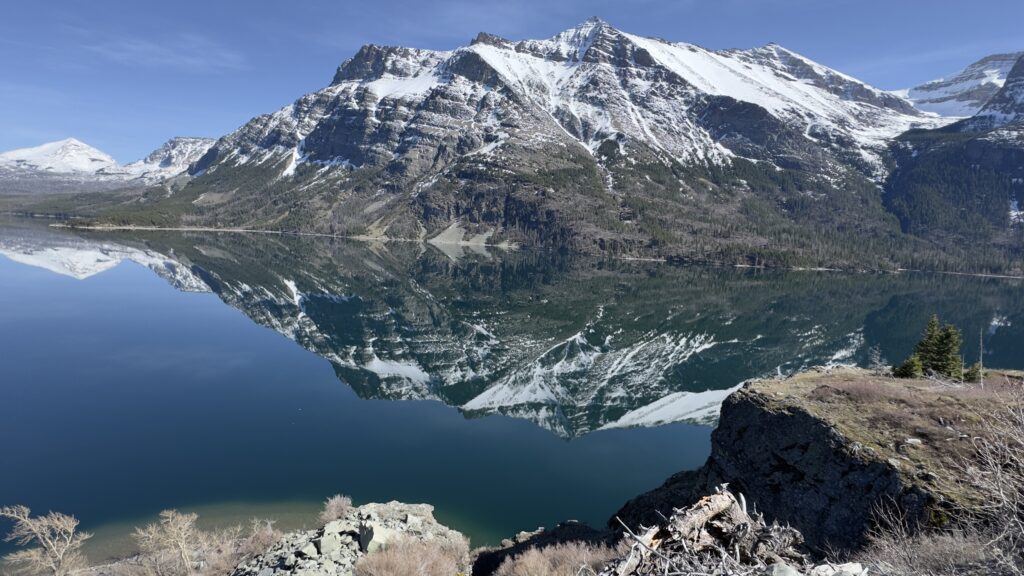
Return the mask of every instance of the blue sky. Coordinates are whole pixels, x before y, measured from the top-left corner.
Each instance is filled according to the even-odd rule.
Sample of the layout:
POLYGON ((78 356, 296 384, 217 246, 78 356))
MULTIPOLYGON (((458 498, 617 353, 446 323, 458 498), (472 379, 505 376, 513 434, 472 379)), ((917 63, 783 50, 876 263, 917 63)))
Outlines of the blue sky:
POLYGON ((625 31, 717 48, 747 47, 774 42, 885 89, 901 88, 951 73, 989 53, 1024 50, 1024 2, 1013 0, 484 0, 273 1, 180 0, 160 2, 137 0, 7 2, 0 16, 0 151, 73 136, 110 153, 122 163, 141 157, 174 135, 221 136, 258 114, 272 111, 329 82, 336 67, 365 43, 394 44, 447 50, 466 43, 481 30, 514 39, 547 37, 597 14, 625 31))

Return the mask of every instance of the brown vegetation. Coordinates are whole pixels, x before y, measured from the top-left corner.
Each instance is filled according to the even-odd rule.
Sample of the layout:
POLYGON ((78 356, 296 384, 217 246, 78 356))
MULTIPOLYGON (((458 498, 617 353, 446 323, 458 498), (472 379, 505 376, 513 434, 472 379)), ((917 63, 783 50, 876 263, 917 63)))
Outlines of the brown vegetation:
POLYGON ((403 537, 389 543, 384 547, 363 557, 355 565, 355 576, 451 576, 461 573, 467 561, 469 550, 468 542, 463 539, 456 542, 437 540, 419 540, 408 537, 403 537))
POLYGON ((954 465, 945 481, 954 486, 950 491, 967 492, 975 496, 970 502, 962 502, 953 510, 954 518, 943 530, 931 531, 914 523, 892 508, 880 509, 878 515, 878 527, 871 536, 869 545, 859 556, 881 574, 894 576, 967 575, 1019 576, 1024 573, 1024 409, 1018 396, 1008 407, 987 413, 981 420, 980 432, 972 438, 973 450, 954 465))
POLYGON ((352 508, 352 501, 350 497, 337 494, 326 499, 324 506, 319 515, 319 519, 321 523, 325 524, 329 522, 343 518, 352 508))
POLYGON ((580 542, 569 542, 529 550, 508 559, 495 571, 495 576, 583 576, 596 574, 604 564, 619 554, 616 550, 605 545, 580 542))

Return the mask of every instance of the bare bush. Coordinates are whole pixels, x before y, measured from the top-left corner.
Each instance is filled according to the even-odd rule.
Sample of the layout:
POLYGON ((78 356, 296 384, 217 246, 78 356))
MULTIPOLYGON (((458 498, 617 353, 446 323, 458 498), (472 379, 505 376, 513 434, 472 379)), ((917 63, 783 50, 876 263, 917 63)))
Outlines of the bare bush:
POLYGON ((134 530, 133 536, 141 552, 140 560, 143 566, 157 576, 194 575, 198 566, 198 560, 206 543, 206 536, 195 526, 199 515, 192 513, 183 514, 173 510, 161 511, 159 521, 134 530))
POLYGON ((506 560, 495 572, 495 576, 579 576, 596 574, 605 563, 617 556, 617 552, 612 548, 602 545, 596 545, 580 542, 571 542, 540 548, 534 548, 506 560))
POLYGON ((65 576, 85 566, 85 560, 81 553, 81 545, 93 535, 77 531, 79 521, 73 516, 52 512, 42 516, 32 517, 30 509, 24 506, 8 506, 0 508, 0 516, 13 521, 14 525, 6 540, 21 546, 32 545, 36 547, 15 552, 6 556, 6 560, 28 572, 50 574, 54 576, 65 576))
POLYGON ((350 497, 338 494, 330 497, 325 501, 324 506, 319 515, 319 519, 323 524, 343 518, 352 508, 352 501, 350 497))
POLYGON ((251 522, 248 534, 238 542, 236 553, 238 557, 236 564, 244 560, 261 554, 271 547, 275 543, 282 538, 283 533, 274 526, 274 521, 269 520, 253 519, 251 522))
POLYGON ((389 543, 386 547, 366 555, 357 562, 355 568, 355 576, 452 576, 461 572, 468 559, 468 542, 462 539, 456 541, 444 540, 420 540, 404 537, 389 543))
POLYGON ((214 531, 203 531, 197 527, 198 514, 182 514, 173 509, 161 513, 159 522, 136 529, 133 535, 140 550, 135 566, 135 573, 150 576, 211 576, 228 574, 243 560, 262 553, 281 537, 281 532, 274 528, 273 521, 253 519, 248 532, 238 525, 214 531))

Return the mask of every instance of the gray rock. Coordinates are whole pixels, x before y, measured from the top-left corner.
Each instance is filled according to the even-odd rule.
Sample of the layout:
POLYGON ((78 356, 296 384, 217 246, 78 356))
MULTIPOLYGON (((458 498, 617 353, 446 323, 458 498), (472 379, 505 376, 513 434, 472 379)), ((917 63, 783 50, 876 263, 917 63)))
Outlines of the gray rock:
POLYGON ((868 572, 860 563, 848 563, 839 565, 823 565, 813 568, 808 574, 808 576, 867 576, 868 572))
POLYGON ((765 576, 803 576, 801 572, 785 563, 777 563, 768 567, 764 573, 765 576))
POLYGON ((315 558, 319 557, 319 553, 316 545, 312 542, 308 542, 298 550, 299 554, 307 558, 315 558))
POLYGON ((343 545, 340 537, 337 533, 326 533, 319 538, 314 539, 313 542, 320 554, 326 556, 331 556, 338 553, 343 545))

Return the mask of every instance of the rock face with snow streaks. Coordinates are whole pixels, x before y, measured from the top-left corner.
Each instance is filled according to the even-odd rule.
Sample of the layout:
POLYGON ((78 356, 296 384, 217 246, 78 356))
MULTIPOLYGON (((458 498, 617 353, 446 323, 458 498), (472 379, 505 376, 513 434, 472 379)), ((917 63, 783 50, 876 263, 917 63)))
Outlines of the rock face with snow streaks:
MULTIPOLYGON (((338 68, 330 84, 272 113, 259 116, 219 140, 190 170, 195 178, 173 199, 153 199, 155 211, 165 202, 191 223, 229 224, 386 238, 430 239, 457 228, 462 238, 614 253, 677 255, 686 259, 760 261, 757 251, 769 244, 797 259, 809 257, 812 237, 848 228, 839 221, 856 222, 861 233, 893 246, 900 233, 883 209, 877 183, 887 175, 888 142, 911 127, 936 127, 950 121, 921 113, 904 100, 773 44, 746 50, 716 50, 629 34, 596 18, 547 39, 514 41, 482 33, 468 45, 449 51, 367 45, 338 68), (741 226, 745 234, 722 233, 741 226)), ((850 242, 832 242, 838 260, 848 260, 850 242)))

